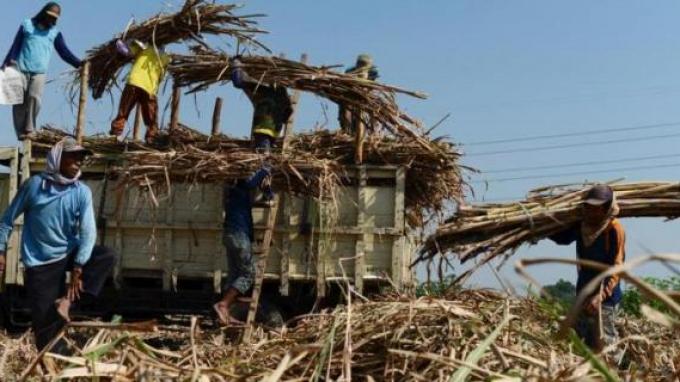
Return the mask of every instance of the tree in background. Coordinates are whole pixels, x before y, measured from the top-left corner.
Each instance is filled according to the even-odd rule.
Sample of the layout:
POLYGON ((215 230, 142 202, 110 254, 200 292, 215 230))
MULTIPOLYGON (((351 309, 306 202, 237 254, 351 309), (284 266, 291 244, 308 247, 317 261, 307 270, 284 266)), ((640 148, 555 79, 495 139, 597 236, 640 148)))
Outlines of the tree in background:
POLYGON ((560 279, 554 284, 544 286, 544 290, 564 306, 571 306, 576 298, 576 286, 568 280, 560 279))

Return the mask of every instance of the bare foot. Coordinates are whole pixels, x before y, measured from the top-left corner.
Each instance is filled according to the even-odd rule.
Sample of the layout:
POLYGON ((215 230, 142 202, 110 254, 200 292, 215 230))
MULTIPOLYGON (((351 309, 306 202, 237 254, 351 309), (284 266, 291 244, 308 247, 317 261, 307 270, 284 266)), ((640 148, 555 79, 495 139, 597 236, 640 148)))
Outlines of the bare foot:
POLYGON ((64 297, 64 298, 57 299, 55 302, 56 309, 59 314, 66 322, 70 322, 70 317, 69 313, 71 304, 71 302, 68 298, 64 297))
POLYGON ((231 318, 229 314, 228 307, 229 306, 225 303, 223 302, 219 302, 215 304, 214 303, 213 308, 217 315, 219 320, 222 325, 228 325, 231 318))

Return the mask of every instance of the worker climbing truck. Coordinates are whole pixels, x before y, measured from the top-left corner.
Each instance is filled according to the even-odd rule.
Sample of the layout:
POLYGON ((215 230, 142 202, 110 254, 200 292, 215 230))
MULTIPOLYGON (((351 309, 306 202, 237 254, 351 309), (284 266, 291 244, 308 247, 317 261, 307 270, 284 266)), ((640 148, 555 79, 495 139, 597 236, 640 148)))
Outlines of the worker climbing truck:
MULTIPOLYGON (((415 244, 405 225, 405 200, 406 168, 399 166, 357 165, 346 168, 347 179, 335 198, 320 203, 314 198, 279 193, 279 208, 273 209, 263 205, 253 210, 256 242, 261 242, 269 213, 277 211, 271 247, 268 251, 259 315, 282 315, 286 317, 307 312, 314 307, 339 301, 339 285, 351 284, 356 291, 367 294, 386 286, 402 289, 411 288, 414 278, 410 266, 415 244)), ((100 305, 91 308, 94 314, 113 312, 125 314, 179 313, 192 314, 208 312, 218 297, 227 268, 225 249, 222 243, 222 183, 173 183, 168 197, 150 201, 151 196, 138 187, 123 184, 108 171, 115 159, 100 154, 84 167, 81 180, 91 188, 98 227, 98 243, 114 248, 119 256, 100 305)), ((2 315, 6 325, 26 325, 29 317, 24 290, 24 268, 20 261, 20 238, 23 220, 19 218, 8 243, 5 272, 2 276, 2 315)), ((22 183, 45 168, 44 150, 26 140, 21 147, 0 147, 0 163, 7 168, 0 176, 0 210, 4 211, 22 183)), ((263 255, 256 244, 254 255, 263 255)))

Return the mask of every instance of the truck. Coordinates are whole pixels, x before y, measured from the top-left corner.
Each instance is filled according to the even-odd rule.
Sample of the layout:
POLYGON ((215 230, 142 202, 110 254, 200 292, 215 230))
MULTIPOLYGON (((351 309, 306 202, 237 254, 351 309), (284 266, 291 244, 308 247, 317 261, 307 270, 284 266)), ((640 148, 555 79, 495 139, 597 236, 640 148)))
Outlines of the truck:
MULTIPOLYGON (((406 168, 399 166, 365 164, 347 167, 347 178, 335 197, 322 201, 306 196, 281 193, 272 244, 267 257, 261 311, 265 305, 285 317, 303 313, 321 304, 337 302, 340 298, 339 285, 350 285, 359 293, 369 294, 388 286, 402 291, 412 288, 415 277, 410 267, 417 240, 405 223, 405 200, 406 168)), ((175 313, 193 314, 206 312, 217 298, 227 271, 226 253, 222 241, 223 210, 222 203, 222 183, 172 183, 168 198, 156 198, 141 188, 128 186, 111 174, 112 159, 97 158, 84 165, 82 180, 92 191, 98 230, 97 243, 116 249, 118 258, 97 312, 135 313, 142 314, 175 313)), ((16 222, 6 250, 6 270, 2 278, 2 317, 10 325, 26 325, 29 317, 24 289, 24 268, 20 260, 20 238, 23 221, 21 217, 16 222)), ((0 176, 0 210, 4 211, 22 183, 45 168, 45 159, 29 139, 17 147, 0 147, 0 164, 7 168, 0 176)), ((257 243, 262 238, 270 208, 260 205, 253 212, 257 243)))

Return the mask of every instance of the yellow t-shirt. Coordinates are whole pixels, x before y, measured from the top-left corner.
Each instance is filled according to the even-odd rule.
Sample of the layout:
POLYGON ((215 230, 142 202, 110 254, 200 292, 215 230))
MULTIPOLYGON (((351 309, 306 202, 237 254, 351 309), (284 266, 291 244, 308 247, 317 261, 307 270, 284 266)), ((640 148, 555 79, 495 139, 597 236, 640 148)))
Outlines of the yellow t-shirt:
POLYGON ((158 91, 159 85, 165 74, 166 67, 170 63, 171 59, 169 55, 163 53, 159 53, 153 46, 147 48, 136 53, 135 61, 129 75, 128 84, 138 87, 144 90, 150 95, 155 97, 158 91))

